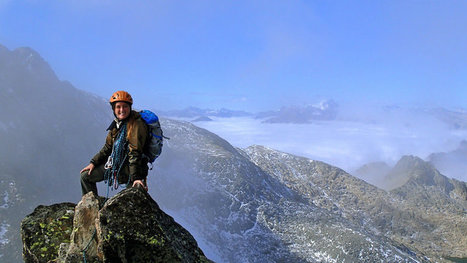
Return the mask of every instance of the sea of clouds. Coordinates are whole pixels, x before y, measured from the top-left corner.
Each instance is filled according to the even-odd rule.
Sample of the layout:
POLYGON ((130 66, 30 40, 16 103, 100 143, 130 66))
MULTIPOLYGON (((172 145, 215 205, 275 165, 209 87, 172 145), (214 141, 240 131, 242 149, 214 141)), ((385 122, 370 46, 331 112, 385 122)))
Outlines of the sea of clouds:
MULTIPOLYGON (((253 145, 263 145, 281 151, 325 162, 343 169, 351 173, 363 165, 371 162, 382 161, 392 166, 404 155, 413 155, 425 159, 432 153, 455 151, 461 141, 467 139, 467 130, 459 129, 454 129, 446 123, 435 117, 422 113, 405 112, 401 113, 381 115, 367 115, 363 118, 344 118, 327 121, 313 121, 307 124, 275 123, 266 123, 261 119, 256 119, 251 117, 221 118, 212 117, 213 121, 196 122, 195 125, 206 129, 224 138, 234 146, 244 148, 253 145)), ((467 178, 458 178, 466 182, 467 178)))

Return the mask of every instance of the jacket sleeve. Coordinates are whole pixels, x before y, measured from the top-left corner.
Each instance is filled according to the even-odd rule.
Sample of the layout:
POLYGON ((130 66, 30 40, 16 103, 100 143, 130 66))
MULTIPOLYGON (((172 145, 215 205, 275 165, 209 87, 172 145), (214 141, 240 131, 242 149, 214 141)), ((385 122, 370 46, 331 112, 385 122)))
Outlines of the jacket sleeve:
POLYGON ((141 118, 136 118, 131 136, 132 137, 128 137, 129 147, 128 162, 129 160, 129 171, 131 180, 140 180, 145 179, 147 175, 146 171, 147 163, 143 157, 143 153, 144 147, 148 138, 147 126, 141 118))
POLYGON ((100 151, 89 161, 95 165, 99 165, 105 163, 110 155, 112 151, 112 131, 109 131, 106 138, 106 142, 100 151))

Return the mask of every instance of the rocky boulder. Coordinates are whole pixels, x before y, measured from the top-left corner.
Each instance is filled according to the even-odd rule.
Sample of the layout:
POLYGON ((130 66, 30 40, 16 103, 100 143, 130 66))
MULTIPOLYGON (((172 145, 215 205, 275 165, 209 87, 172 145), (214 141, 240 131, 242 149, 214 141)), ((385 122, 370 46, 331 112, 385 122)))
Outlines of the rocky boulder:
POLYGON ((75 204, 71 203, 62 203, 49 206, 39 205, 34 211, 34 212, 24 218, 21 224, 21 234, 23 245, 23 258, 25 262, 48 262, 57 258, 60 245, 63 243, 70 243, 70 236, 73 229, 73 223, 75 204))
POLYGON ((205 256, 190 233, 177 223, 170 216, 163 212, 147 192, 139 188, 130 188, 122 191, 104 203, 97 200, 92 193, 85 195, 78 205, 66 203, 38 207, 22 221, 21 232, 23 243, 23 258, 26 263, 33 262, 82 262, 85 253, 86 262, 211 262, 205 256))

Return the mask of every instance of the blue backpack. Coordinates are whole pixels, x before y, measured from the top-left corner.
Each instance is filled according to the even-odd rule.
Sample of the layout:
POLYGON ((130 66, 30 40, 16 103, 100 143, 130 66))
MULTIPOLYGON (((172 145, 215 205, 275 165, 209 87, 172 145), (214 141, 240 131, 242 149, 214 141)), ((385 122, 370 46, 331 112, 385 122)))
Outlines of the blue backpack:
POLYGON ((148 158, 151 165, 155 160, 161 154, 163 143, 163 138, 170 139, 164 136, 163 137, 163 132, 161 128, 158 116, 154 113, 148 110, 144 110, 139 113, 144 121, 148 127, 149 132, 150 140, 145 148, 144 155, 148 158))

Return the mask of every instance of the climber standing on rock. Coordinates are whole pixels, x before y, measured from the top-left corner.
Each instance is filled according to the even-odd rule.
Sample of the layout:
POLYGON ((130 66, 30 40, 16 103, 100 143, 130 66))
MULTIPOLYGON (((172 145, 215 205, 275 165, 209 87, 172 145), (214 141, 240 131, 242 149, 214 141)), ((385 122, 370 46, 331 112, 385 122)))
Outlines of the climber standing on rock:
POLYGON ((132 110, 133 99, 129 93, 125 91, 117 91, 110 97, 110 102, 115 118, 107 130, 109 131, 104 145, 100 151, 91 159, 90 164, 85 167, 80 171, 81 177, 82 196, 91 191, 97 196, 97 182, 104 181, 113 189, 117 189, 120 183, 125 185, 134 187, 139 185, 147 190, 146 179, 148 172, 148 158, 142 154, 148 140, 148 127, 138 112, 132 110))

